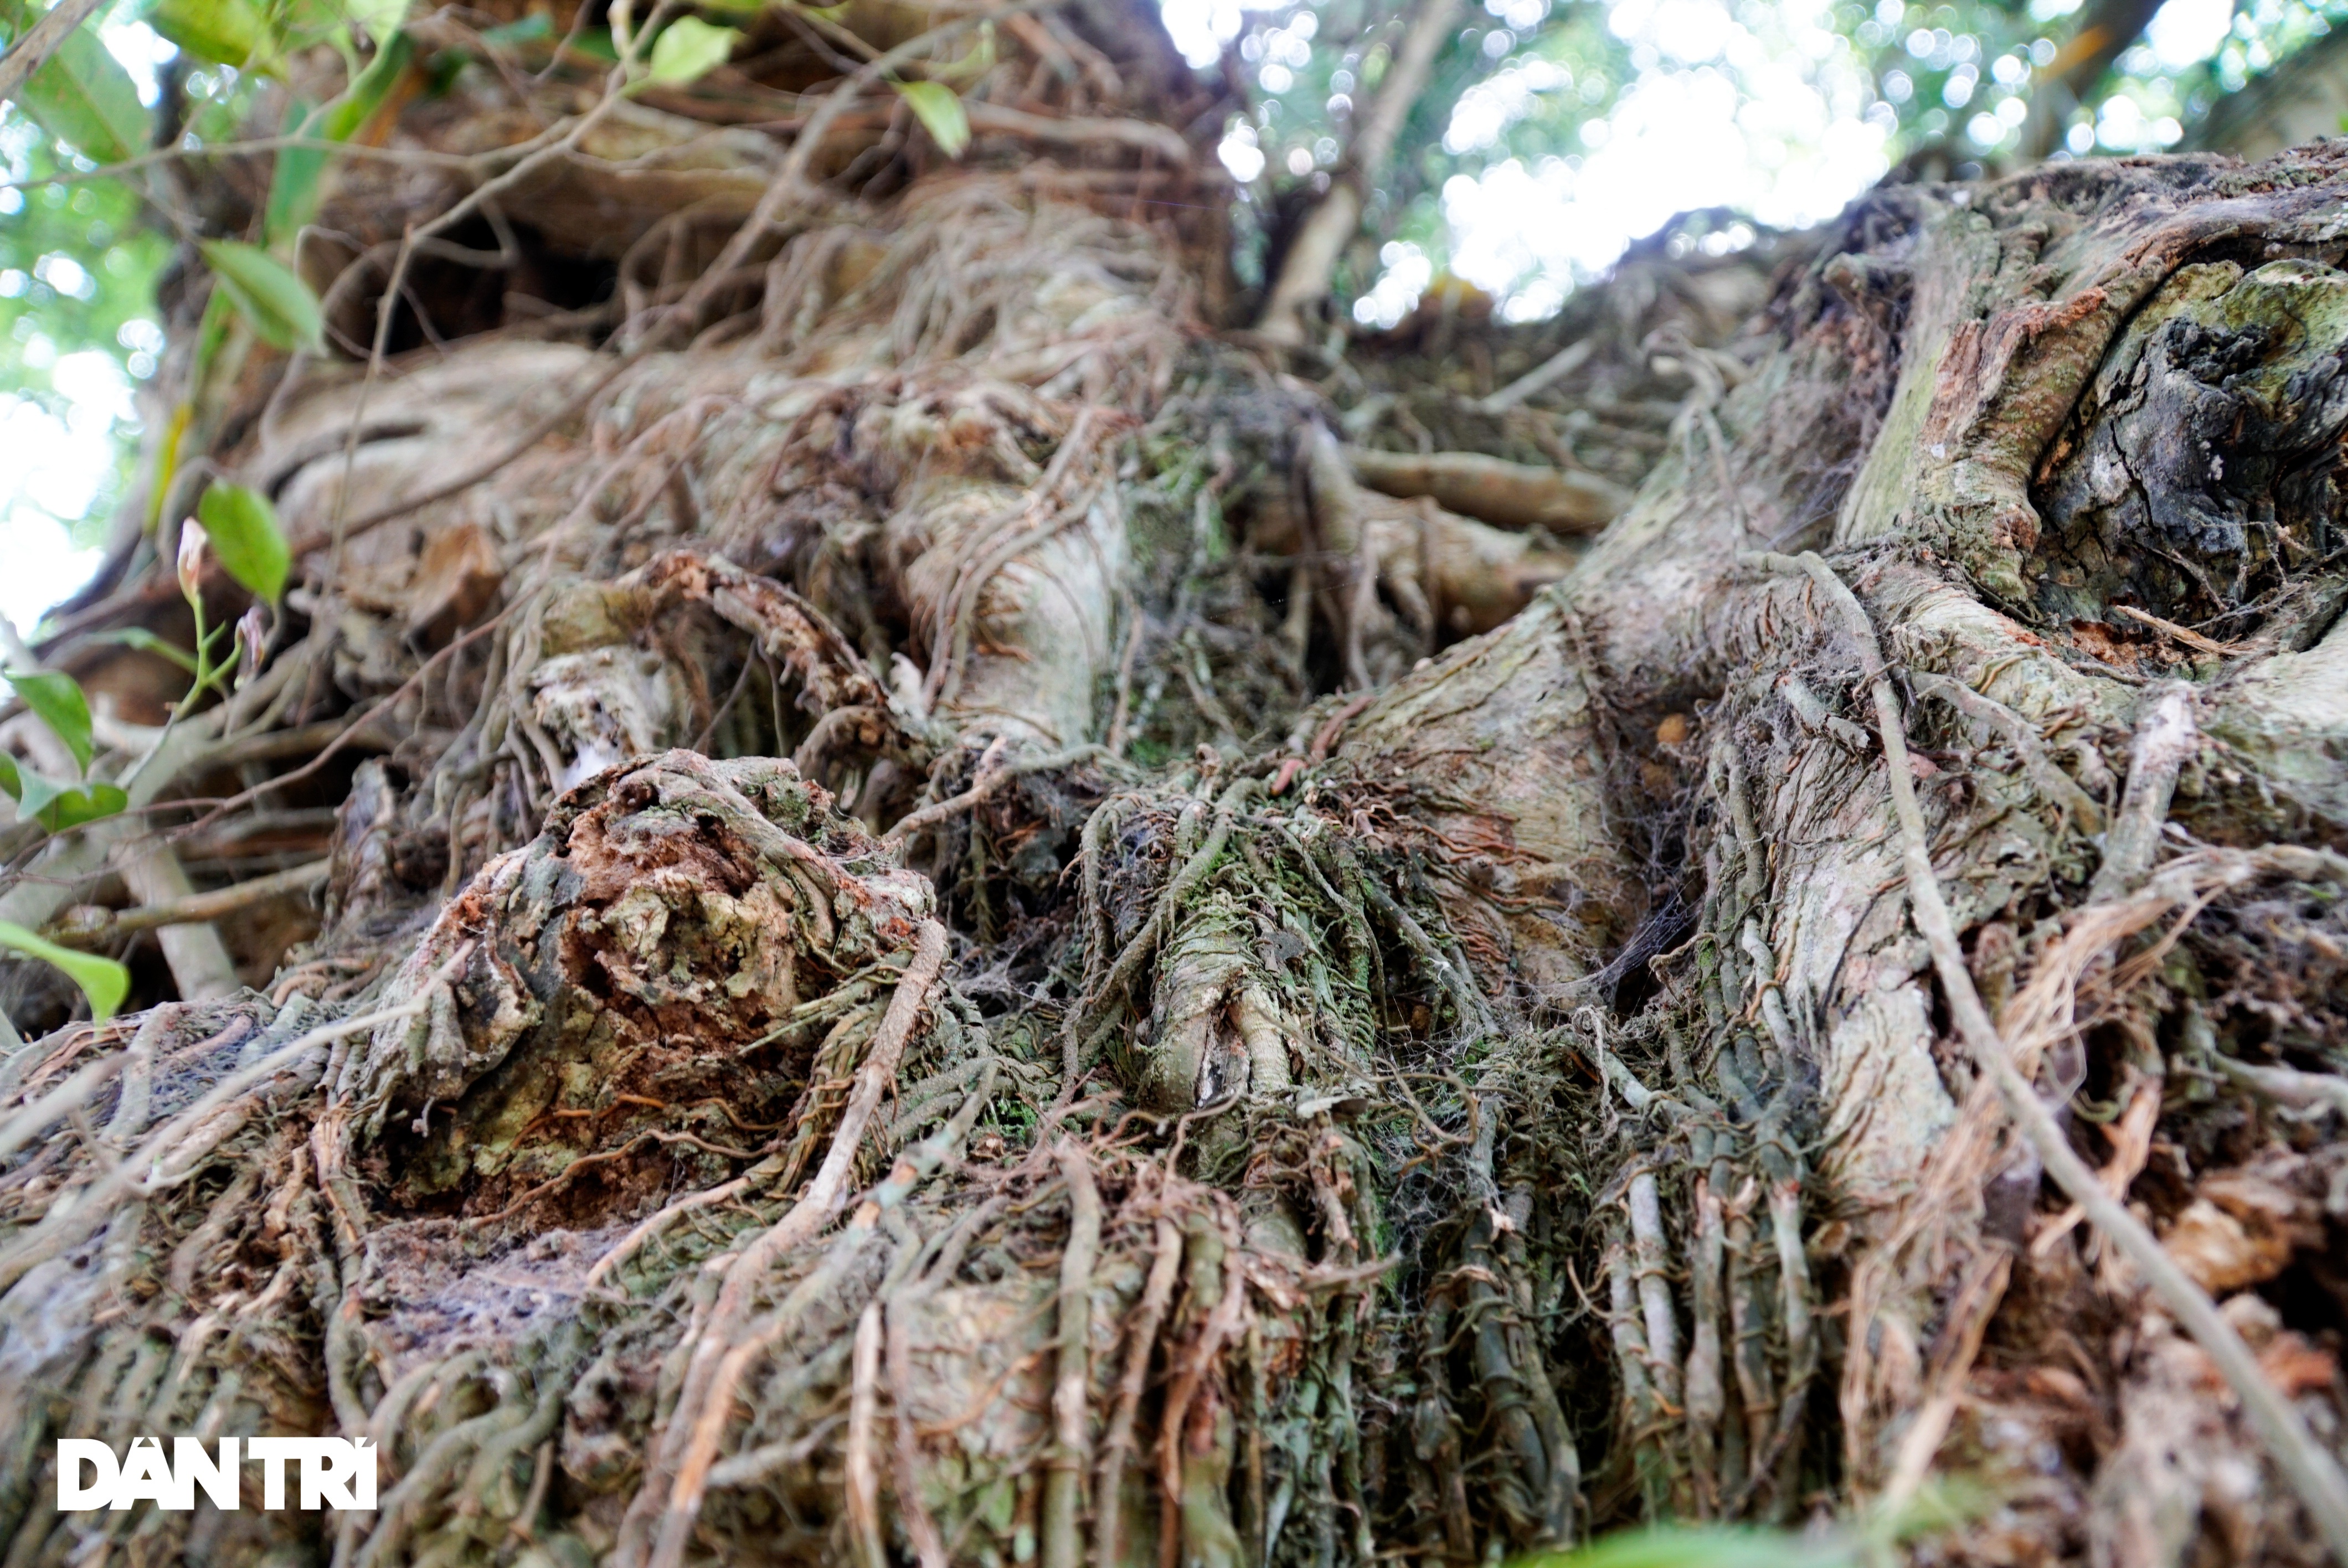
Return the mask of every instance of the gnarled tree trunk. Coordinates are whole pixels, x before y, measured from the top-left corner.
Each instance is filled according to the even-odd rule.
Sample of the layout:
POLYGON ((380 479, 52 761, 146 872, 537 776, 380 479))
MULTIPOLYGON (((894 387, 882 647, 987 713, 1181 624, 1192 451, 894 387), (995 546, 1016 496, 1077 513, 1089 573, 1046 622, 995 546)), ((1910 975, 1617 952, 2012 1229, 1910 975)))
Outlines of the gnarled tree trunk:
MULTIPOLYGON (((252 356, 199 412, 213 462, 274 495, 305 574, 251 684, 172 732, 139 782, 165 846, 334 820, 321 917, 293 949, 252 914, 220 920, 254 989, 57 1029, 0 1066, 0 1516, 12 1563, 140 1560, 673 1564, 706 1560, 1260 1563, 1481 1559, 1649 1519, 1901 1518, 1935 1475, 1952 1500, 1907 1539, 1940 1560, 2314 1561, 2339 1412, 2348 701, 2337 479, 2348 409, 2348 175, 2336 154, 2070 164, 1987 186, 1887 189, 1760 269, 1632 263, 1543 337, 1442 319, 1329 366, 1222 335, 1220 185, 1180 132, 1211 122, 1150 22, 1085 5, 1003 21, 960 166, 808 46, 740 94, 798 143, 629 102, 494 190, 473 255, 397 241, 464 193, 438 166, 355 165, 320 224, 362 250, 327 297, 363 358, 391 272, 476 330, 367 367, 252 356), (339 1431, 380 1445, 384 1493, 374 1515, 52 1511, 54 1437, 339 1431), (2148 1275, 2126 1224, 2157 1234, 2194 1297, 2148 1275), (2068 1207, 2081 1160, 2126 1206, 2068 1207), (613 268, 612 305, 561 280, 613 268), (468 292, 487 253, 508 302, 468 292)), ((139 656, 88 632, 167 620, 178 590, 150 551, 50 648, 111 702, 117 750, 142 748, 139 656)), ((477 69, 387 129, 391 147, 477 150, 596 99, 477 69)), ((108 846, 64 844, 6 896, 9 917, 99 933, 139 922, 81 912, 108 846)), ((843 25, 884 49, 925 25, 876 5, 843 25)))

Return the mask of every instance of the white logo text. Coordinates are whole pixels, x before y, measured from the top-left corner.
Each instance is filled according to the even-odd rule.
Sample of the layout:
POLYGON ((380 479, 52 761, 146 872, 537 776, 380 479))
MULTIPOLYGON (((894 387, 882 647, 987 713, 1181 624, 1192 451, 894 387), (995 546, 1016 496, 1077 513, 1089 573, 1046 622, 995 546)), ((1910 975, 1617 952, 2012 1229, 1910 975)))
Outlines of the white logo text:
POLYGON ((66 1439, 57 1441, 57 1507, 60 1512, 125 1511, 142 1501, 166 1511, 191 1511, 199 1490, 221 1511, 240 1510, 242 1465, 251 1462, 261 1470, 263 1510, 285 1509, 289 1462, 296 1467, 300 1509, 371 1510, 376 1506, 376 1449, 371 1442, 335 1438, 288 1437, 222 1438, 211 1449, 192 1437, 175 1437, 168 1459, 160 1438, 136 1439, 127 1455, 118 1457, 110 1445, 95 1440, 66 1439))

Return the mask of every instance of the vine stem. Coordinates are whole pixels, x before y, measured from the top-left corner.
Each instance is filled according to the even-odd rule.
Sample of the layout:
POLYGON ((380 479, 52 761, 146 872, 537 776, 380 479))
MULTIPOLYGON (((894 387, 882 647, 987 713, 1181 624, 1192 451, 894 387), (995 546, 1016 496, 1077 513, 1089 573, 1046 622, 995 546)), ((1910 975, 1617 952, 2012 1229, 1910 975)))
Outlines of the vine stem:
POLYGON ((2075 1151, 2013 1060, 1974 987, 1931 865, 1926 826, 1914 791, 1901 712, 1871 620, 1852 591, 1815 551, 1794 556, 1766 552, 1743 558, 1753 566, 1807 574, 1838 611, 1859 652, 1871 690, 1891 796, 1901 833, 1903 863, 1915 923, 1924 937, 1958 1029, 1973 1058, 1995 1085, 2018 1129, 2059 1186, 2117 1247, 2216 1367, 2241 1403, 2245 1417, 2306 1508, 2336 1562, 2348 1565, 2348 1477, 2315 1440, 2298 1412, 2264 1374, 2253 1353, 2204 1290, 2187 1276, 2143 1222, 2109 1192, 2075 1151))

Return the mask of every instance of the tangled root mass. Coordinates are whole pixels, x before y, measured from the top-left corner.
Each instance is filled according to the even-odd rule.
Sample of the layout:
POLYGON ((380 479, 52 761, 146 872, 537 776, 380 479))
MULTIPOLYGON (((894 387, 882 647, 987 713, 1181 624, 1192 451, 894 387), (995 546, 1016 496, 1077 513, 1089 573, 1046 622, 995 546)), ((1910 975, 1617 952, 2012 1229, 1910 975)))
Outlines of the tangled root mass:
MULTIPOLYGON (((185 947, 124 1019, 74 1023, 22 972, 15 1014, 56 1026, 0 1064, 0 1519, 8 1561, 673 1565, 705 1561, 1268 1564, 1486 1560, 1643 1520, 1900 1520, 1916 1556, 1976 1562, 2312 1561, 2299 1507, 2201 1357, 2042 1171, 1963 1059, 1909 908, 1862 651, 1811 579, 1770 571, 1761 551, 1821 551, 1889 651, 1937 876, 2002 1038, 2086 1156, 2224 1311, 2320 1442, 2339 1447, 2347 797, 2338 539, 2339 159, 2070 166, 1976 189, 1893 188, 1773 255, 1681 266, 1643 252, 1543 329, 1429 312, 1338 362, 1270 361, 1207 330, 1225 304, 1213 183, 1148 135, 1163 44, 1090 16, 1019 32, 1001 61, 1064 119, 1107 124, 1087 162, 944 168, 886 118, 847 118, 810 167, 831 184, 695 292, 771 177, 772 144, 636 105, 539 189, 541 243, 617 249, 615 304, 356 372, 281 364, 210 428, 216 462, 266 481, 310 567, 258 674, 167 753, 156 837, 200 868, 274 844, 324 859, 320 908, 262 906, 232 937, 243 970, 201 999, 185 947), (53 1511, 55 1437, 364 1435, 383 1456, 372 1514, 53 1511), (687 300, 695 338, 622 358, 687 300), (520 452, 453 496, 445 477, 520 452)), ((64 932, 113 930, 108 887, 63 845, 8 907, 64 932)), ((135 740, 142 654, 70 638, 56 646, 135 740)), ((168 567, 146 561, 81 624, 152 620, 168 567)), ((978 100, 979 147, 1055 122, 978 100)), ((349 234, 386 195, 353 176, 349 234)))

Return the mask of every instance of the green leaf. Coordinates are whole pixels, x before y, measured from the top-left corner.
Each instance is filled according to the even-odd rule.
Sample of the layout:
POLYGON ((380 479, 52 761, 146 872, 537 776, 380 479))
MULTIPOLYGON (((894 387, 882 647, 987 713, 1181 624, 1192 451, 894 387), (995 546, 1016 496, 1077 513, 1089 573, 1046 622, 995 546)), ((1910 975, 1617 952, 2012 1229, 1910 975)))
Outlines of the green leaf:
POLYGON ((26 705, 67 748, 82 771, 86 772, 92 757, 92 733, 90 714, 84 693, 73 677, 57 671, 11 671, 5 678, 26 705))
POLYGON ((740 29, 717 26, 693 16, 684 16, 666 26, 654 41, 650 56, 647 80, 653 84, 676 86, 690 83, 725 62, 742 36, 740 29))
POLYGON ((323 317, 316 297, 291 269, 262 248, 232 241, 201 241, 198 248, 233 305, 262 340, 281 349, 323 353, 323 317))
POLYGON ((18 803, 20 815, 49 827, 53 808, 70 785, 26 770, 19 770, 18 779, 24 793, 18 803))
POLYGON ((616 64, 620 56, 609 27, 589 27, 581 30, 568 40, 566 52, 608 64, 616 64))
POLYGON ((88 24, 68 35, 57 49, 21 87, 15 97, 21 108, 41 128, 97 162, 120 162, 143 151, 151 129, 149 116, 129 77, 88 24))
POLYGON ((282 596, 291 567, 290 549, 272 503, 259 492, 236 485, 215 484, 205 492, 198 506, 198 518, 210 538, 210 547, 232 578, 258 597, 274 604, 282 596))
MULTIPOLYGON (((278 151, 264 213, 263 232, 271 244, 289 244, 315 211, 319 182, 328 154, 317 148, 283 148, 278 151)), ((297 97, 289 103, 282 128, 283 135, 323 136, 324 127, 315 123, 319 110, 297 97)))
MULTIPOLYGON (((414 56, 413 43, 404 32, 386 35, 368 66, 327 113, 323 134, 335 141, 345 141, 376 113, 414 56)), ((544 17, 533 18, 545 27, 544 17)))
POLYGON ((958 159, 970 142, 971 133, 967 116, 960 98, 952 89, 939 83, 922 81, 894 84, 941 149, 953 159, 958 159))
POLYGON ((136 626, 112 629, 89 634, 92 641, 126 646, 162 657, 192 675, 198 671, 199 664, 191 653, 170 643, 146 628, 136 626))
POLYGON ((526 43, 550 41, 553 36, 551 21, 546 15, 534 13, 519 20, 482 30, 479 36, 482 42, 495 47, 509 47, 526 43))
POLYGON ((104 783, 78 784, 54 780, 18 766, 14 758, 0 753, 0 789, 17 801, 20 815, 31 818, 56 834, 120 813, 128 807, 128 795, 118 785, 104 783))
POLYGON ((349 19, 364 29, 369 38, 380 46, 397 33, 405 20, 408 7, 407 0, 344 0, 349 19))
POLYGON ((88 999, 94 1020, 101 1023, 111 1018, 129 996, 129 975, 124 965, 106 958, 63 948, 13 922, 0 921, 0 945, 48 963, 70 977, 88 999))
POLYGON ((1542 1553, 1519 1560, 1514 1568, 1835 1568, 1852 1560, 1850 1548, 1838 1542, 1808 1541, 1789 1533, 1725 1528, 1709 1529, 1663 1527, 1621 1532, 1572 1552, 1542 1553))
POLYGON ((992 23, 983 23, 981 26, 977 39, 961 59, 945 65, 924 65, 923 69, 927 79, 934 82, 953 83, 972 81, 992 70, 997 62, 994 31, 992 23))
POLYGON ((53 798, 33 810, 37 820, 52 833, 60 834, 82 825, 118 815, 128 808, 129 799, 123 788, 111 783, 97 782, 62 787, 53 798))
POLYGON ((267 64, 275 55, 274 41, 264 10, 252 0, 155 0, 146 13, 145 21, 171 43, 202 59, 244 69, 267 64))
MULTIPOLYGON (((368 66, 340 97, 321 111, 304 109, 298 102, 289 110, 285 128, 289 134, 304 134, 336 142, 347 141, 380 108, 413 57, 413 46, 406 33, 395 33, 382 45, 368 66)), ((264 218, 264 232, 272 245, 290 246, 301 229, 315 216, 322 176, 330 154, 319 148, 292 148, 279 151, 264 218)))

